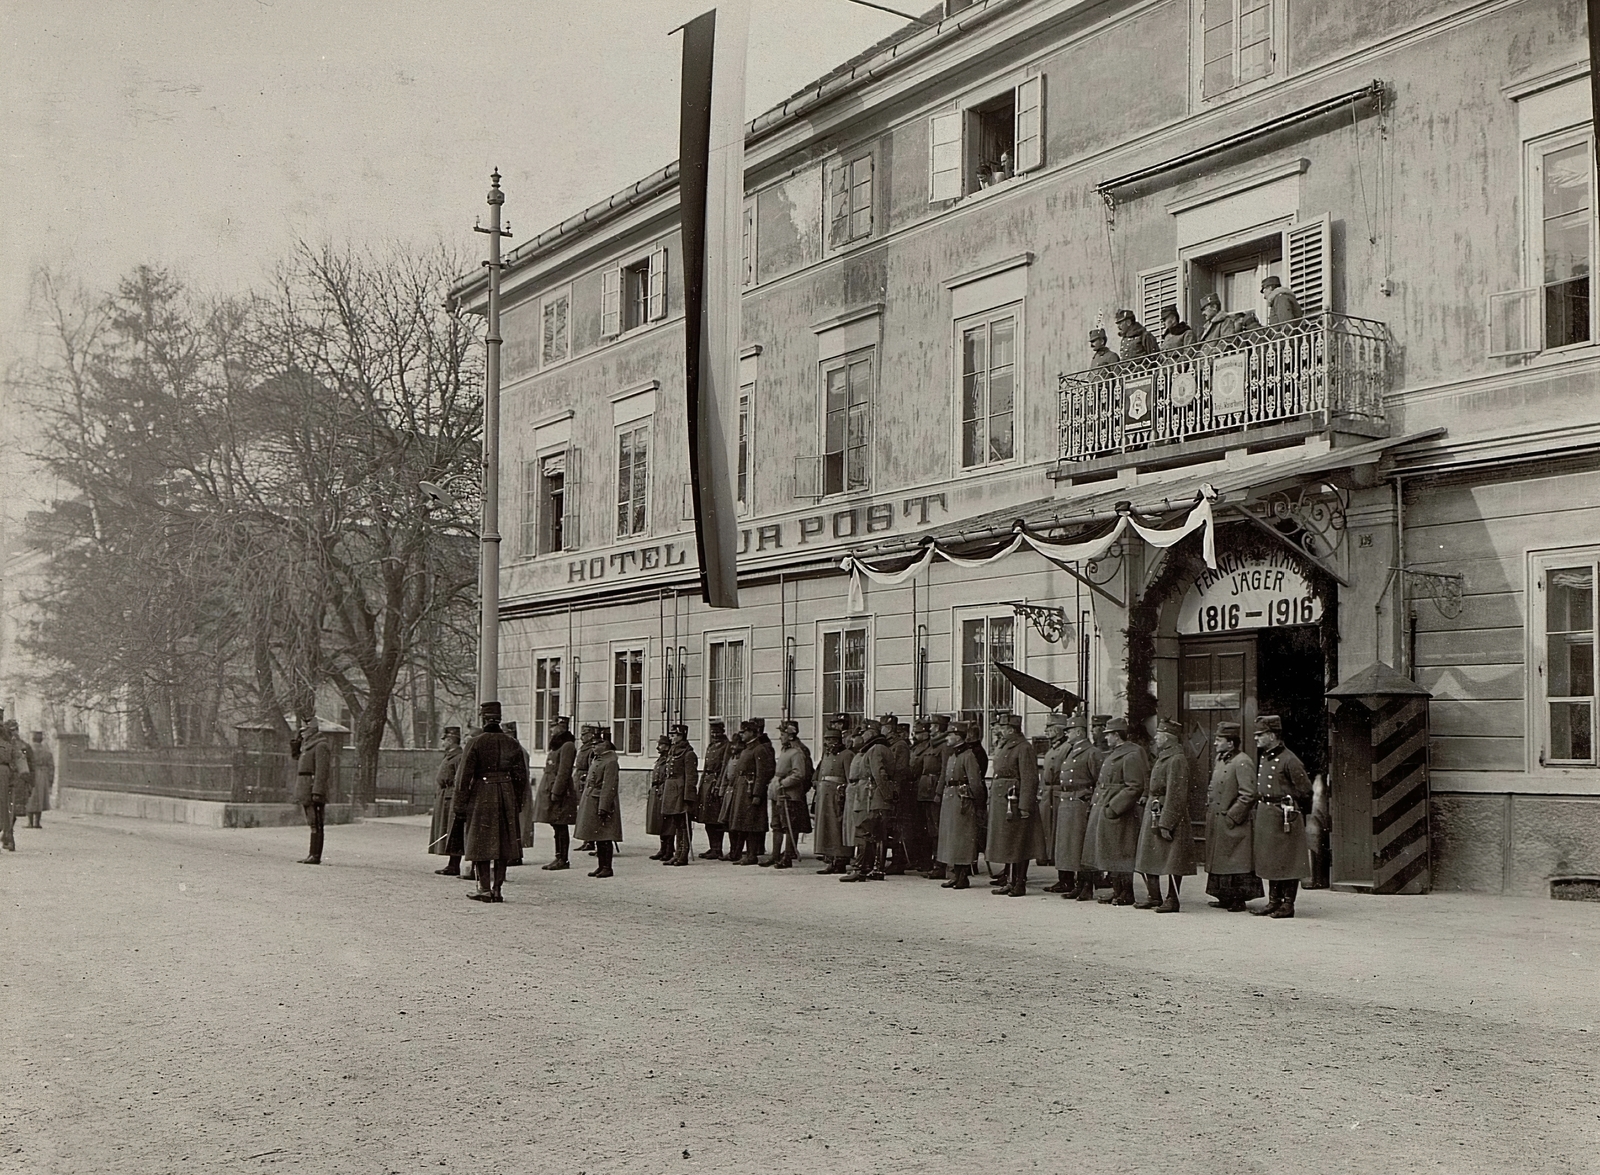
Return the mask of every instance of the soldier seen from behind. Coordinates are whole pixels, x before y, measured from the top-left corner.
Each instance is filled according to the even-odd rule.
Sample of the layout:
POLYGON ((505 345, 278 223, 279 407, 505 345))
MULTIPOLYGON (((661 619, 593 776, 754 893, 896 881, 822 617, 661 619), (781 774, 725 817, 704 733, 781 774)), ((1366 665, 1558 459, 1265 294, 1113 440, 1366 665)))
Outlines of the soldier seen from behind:
POLYGON ((436 794, 430 828, 429 854, 448 856, 447 864, 434 872, 444 876, 459 876, 462 856, 462 828, 453 820, 456 773, 462 751, 461 742, 461 730, 459 726, 446 726, 443 733, 443 757, 436 773, 436 794))
POLYGON ((457 770, 455 812, 464 819, 463 856, 472 861, 478 888, 468 897, 487 904, 503 902, 502 887, 508 866, 522 864, 522 841, 520 825, 520 803, 527 790, 527 756, 518 742, 501 728, 501 705, 491 701, 480 705, 482 731, 470 739, 463 752, 457 770))

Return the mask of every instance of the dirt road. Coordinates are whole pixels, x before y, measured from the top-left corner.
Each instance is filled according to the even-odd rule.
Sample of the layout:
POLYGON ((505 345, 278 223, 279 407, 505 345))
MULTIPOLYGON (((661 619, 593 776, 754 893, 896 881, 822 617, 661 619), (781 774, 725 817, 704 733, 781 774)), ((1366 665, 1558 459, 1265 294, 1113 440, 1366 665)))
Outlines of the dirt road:
POLYGON ((222 830, 50 815, 0 862, 5 938, 0 1170, 82 1175, 184 1172, 761 1172, 1263 1172, 1591 1172, 1600 1170, 1599 906, 1452 895, 1388 899, 1316 892, 1287 923, 1218 912, 1196 891, 1176 918, 1037 896, 1011 901, 911 878, 841 887, 833 877, 706 863, 673 870, 642 859, 653 846, 628 843, 609 882, 570 872, 513 871, 502 906, 465 901, 466 883, 434 876, 417 821, 375 821, 331 829, 325 867, 300 867, 300 830, 222 830))

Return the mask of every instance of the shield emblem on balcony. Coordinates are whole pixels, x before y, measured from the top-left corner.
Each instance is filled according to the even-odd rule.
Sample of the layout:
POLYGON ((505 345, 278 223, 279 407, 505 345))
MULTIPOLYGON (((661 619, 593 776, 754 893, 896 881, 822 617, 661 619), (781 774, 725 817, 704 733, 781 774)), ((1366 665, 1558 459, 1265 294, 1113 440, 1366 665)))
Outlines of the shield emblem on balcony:
POLYGON ((1172 378, 1170 386, 1170 399, 1173 406, 1179 409, 1186 409, 1194 403, 1198 396, 1198 383, 1195 372, 1191 369, 1177 372, 1172 378))
POLYGON ((1212 364, 1212 416, 1222 416, 1246 413, 1246 357, 1243 353, 1217 357, 1212 364))
POLYGON ((1124 402, 1124 433, 1135 433, 1149 430, 1151 426, 1151 413, 1154 384, 1153 375, 1127 380, 1123 384, 1124 402))

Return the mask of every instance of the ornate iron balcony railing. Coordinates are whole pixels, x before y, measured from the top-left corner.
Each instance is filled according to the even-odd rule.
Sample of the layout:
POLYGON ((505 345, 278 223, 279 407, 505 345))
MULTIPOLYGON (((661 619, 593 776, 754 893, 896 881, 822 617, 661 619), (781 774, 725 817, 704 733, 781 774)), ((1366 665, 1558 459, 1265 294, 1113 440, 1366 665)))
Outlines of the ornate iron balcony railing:
POLYGON ((1117 364, 1058 376, 1058 423, 1061 460, 1074 463, 1191 438, 1319 416, 1325 425, 1340 417, 1381 423, 1387 385, 1388 330, 1384 323, 1325 312, 1191 347, 1128 359, 1117 364))

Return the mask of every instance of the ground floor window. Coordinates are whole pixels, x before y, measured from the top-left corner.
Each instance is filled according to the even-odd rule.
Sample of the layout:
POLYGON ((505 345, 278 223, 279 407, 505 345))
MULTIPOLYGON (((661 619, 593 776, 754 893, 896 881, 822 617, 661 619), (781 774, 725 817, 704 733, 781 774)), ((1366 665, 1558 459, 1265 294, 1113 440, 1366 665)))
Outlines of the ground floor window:
POLYGON ((707 691, 706 714, 707 721, 722 721, 730 734, 745 717, 746 645, 744 638, 716 638, 707 644, 707 691))
POLYGON ((551 654, 535 655, 532 711, 533 725, 531 748, 541 750, 548 749, 551 725, 561 711, 562 693, 562 656, 551 654))
POLYGON ((620 648, 612 650, 612 712, 613 740, 618 752, 625 754, 642 754, 644 749, 645 683, 645 652, 643 648, 620 648))
POLYGON ((994 666, 996 662, 1011 665, 1016 663, 1015 617, 1011 615, 963 617, 958 620, 960 679, 960 706, 963 720, 982 722, 986 735, 998 715, 1013 711, 1015 705, 1014 690, 1010 683, 994 666))
POLYGON ((869 660, 868 656, 869 636, 866 626, 852 626, 823 631, 821 638, 821 714, 826 721, 839 714, 847 714, 856 725, 865 719, 867 707, 869 660))
POLYGON ((1597 657, 1597 574, 1600 570, 1600 547, 1576 551, 1543 553, 1534 559, 1536 605, 1529 610, 1535 626, 1533 682, 1538 694, 1541 765, 1592 765, 1596 763, 1597 657))

